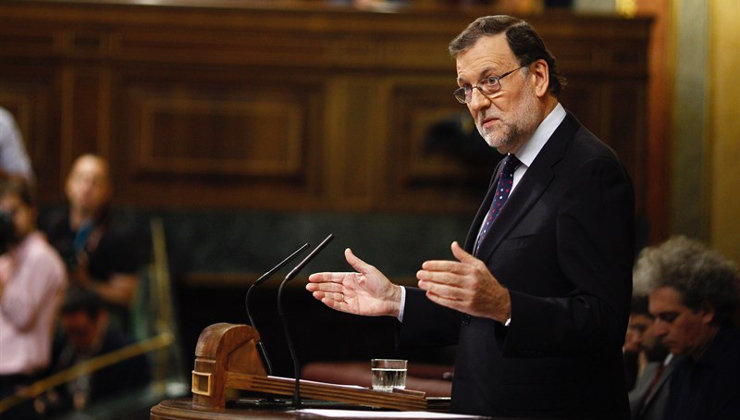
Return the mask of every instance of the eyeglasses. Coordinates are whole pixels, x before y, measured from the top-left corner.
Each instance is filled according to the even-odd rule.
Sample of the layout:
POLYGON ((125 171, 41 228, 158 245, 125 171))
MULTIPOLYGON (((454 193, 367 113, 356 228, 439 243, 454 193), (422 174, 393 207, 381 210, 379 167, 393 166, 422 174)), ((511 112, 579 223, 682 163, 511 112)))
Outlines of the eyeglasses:
POLYGON ((500 80, 525 66, 521 66, 498 76, 488 76, 483 79, 476 85, 464 86, 457 89, 453 92, 453 95, 457 101, 463 104, 471 103, 473 90, 478 89, 483 95, 488 97, 501 89, 500 80))

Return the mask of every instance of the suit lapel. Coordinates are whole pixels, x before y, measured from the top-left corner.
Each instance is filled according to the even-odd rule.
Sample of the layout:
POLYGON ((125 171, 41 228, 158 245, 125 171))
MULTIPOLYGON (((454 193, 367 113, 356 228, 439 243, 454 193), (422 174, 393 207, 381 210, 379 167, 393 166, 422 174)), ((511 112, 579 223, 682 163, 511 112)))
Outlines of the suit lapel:
POLYGON ((642 406, 641 413, 644 413, 649 405, 655 398, 658 395, 661 388, 670 377, 672 373, 673 367, 672 360, 665 368, 653 389, 651 393, 645 396, 645 400, 642 406))
MULTIPOLYGON (((553 166, 563 158, 567 144, 573 137, 580 124, 569 112, 539 153, 510 196, 497 218, 494 222, 478 253, 478 257, 484 261, 488 259, 501 242, 526 214, 546 190, 554 176, 553 166)), ((483 205, 492 203, 490 188, 483 205)), ((479 227, 482 219, 480 209, 474 227, 479 227)))

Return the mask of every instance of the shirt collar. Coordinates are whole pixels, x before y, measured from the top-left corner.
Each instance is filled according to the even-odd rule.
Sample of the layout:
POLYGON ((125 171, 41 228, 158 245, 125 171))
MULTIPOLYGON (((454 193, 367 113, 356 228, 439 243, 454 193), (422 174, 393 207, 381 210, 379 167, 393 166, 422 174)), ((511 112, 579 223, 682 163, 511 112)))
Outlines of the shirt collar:
POLYGON ((557 128, 566 117, 566 111, 559 102, 554 109, 547 115, 537 128, 531 138, 522 145, 515 155, 524 166, 529 167, 557 128))

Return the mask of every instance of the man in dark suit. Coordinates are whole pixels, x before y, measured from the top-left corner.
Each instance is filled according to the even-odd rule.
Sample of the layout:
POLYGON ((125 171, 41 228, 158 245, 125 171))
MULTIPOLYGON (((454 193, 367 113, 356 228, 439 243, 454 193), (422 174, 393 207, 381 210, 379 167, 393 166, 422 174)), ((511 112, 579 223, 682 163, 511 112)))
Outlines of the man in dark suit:
POLYGON ((499 416, 578 418, 629 418, 621 351, 629 312, 633 255, 634 201, 631 182, 615 153, 593 135, 559 104, 557 97, 563 82, 556 72, 555 61, 536 32, 525 22, 509 16, 491 16, 476 19, 449 46, 456 61, 458 86, 455 97, 467 105, 484 140, 507 157, 497 166, 490 188, 474 220, 464 246, 452 242, 453 261, 426 261, 417 275, 419 288, 405 289, 392 284, 382 273, 347 250, 344 256, 357 273, 313 273, 306 288, 329 307, 356 314, 397 316, 402 322, 401 340, 416 344, 458 344, 452 394, 452 409, 457 412, 499 416))
POLYGON ((697 241, 681 236, 671 238, 660 245, 646 248, 642 251, 635 266, 634 281, 636 295, 649 295, 649 310, 655 319, 651 331, 676 358, 667 392, 663 402, 664 410, 663 420, 719 420, 740 419, 740 331, 733 322, 740 300, 740 273, 735 263, 697 241))
POLYGON ((632 420, 662 420, 664 417, 665 409, 669 396, 670 380, 673 372, 674 362, 676 359, 673 354, 668 354, 664 360, 660 361, 652 361, 647 364, 643 373, 637 381, 634 389, 628 393, 632 420))

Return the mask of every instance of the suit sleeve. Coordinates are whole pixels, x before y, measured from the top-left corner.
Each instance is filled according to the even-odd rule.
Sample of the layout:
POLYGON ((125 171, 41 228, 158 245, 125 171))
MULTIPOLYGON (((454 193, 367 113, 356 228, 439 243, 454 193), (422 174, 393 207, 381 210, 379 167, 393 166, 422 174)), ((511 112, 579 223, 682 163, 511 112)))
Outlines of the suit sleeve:
POLYGON ((427 298, 423 290, 416 288, 407 288, 404 316, 399 337, 401 345, 449 345, 456 344, 459 334, 459 329, 462 318, 461 313, 433 303, 427 298))
POLYGON ((573 286, 567 296, 551 297, 534 296, 511 290, 512 324, 502 333, 505 337, 503 350, 506 356, 538 356, 575 354, 606 346, 619 346, 623 343, 631 294, 631 276, 634 253, 634 198, 631 181, 618 161, 601 157, 584 162, 575 173, 573 185, 567 189, 556 215, 555 251, 562 273, 573 286))

